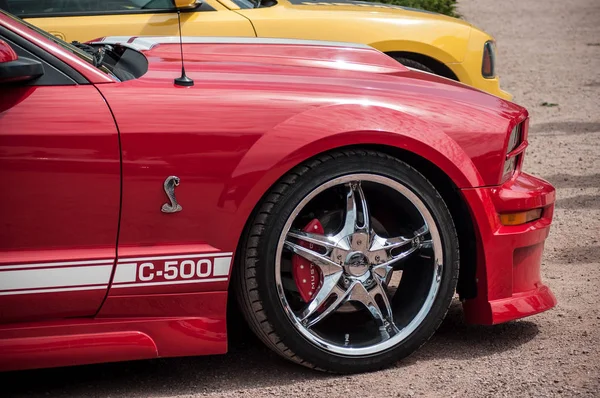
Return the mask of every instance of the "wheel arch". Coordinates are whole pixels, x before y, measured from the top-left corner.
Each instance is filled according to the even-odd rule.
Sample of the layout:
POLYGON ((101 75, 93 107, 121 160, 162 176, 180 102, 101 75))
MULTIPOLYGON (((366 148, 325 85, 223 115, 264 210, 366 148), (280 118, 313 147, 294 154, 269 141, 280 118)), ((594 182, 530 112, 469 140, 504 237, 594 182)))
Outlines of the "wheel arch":
MULTIPOLYGON (((223 188, 223 200, 230 200, 227 193, 234 193, 237 204, 232 218, 227 228, 235 234, 237 248, 254 213, 271 189, 292 170, 307 161, 331 151, 350 148, 377 149, 408 163, 430 179, 443 195, 449 206, 455 207, 453 217, 459 220, 472 218, 465 211, 459 189, 486 185, 472 160, 455 141, 435 125, 413 114, 377 105, 370 105, 367 109, 364 105, 346 104, 316 108, 293 117, 263 135, 243 157, 223 188)), ((470 232, 470 226, 460 224, 459 228, 470 232)), ((464 247, 475 240, 465 239, 464 247)), ((471 269, 465 265, 465 270, 471 269)))
MULTIPOLYGON (((233 268, 240 266, 240 256, 242 252, 242 246, 248 237, 247 235, 248 228, 261 205, 273 187, 293 169, 314 158, 339 150, 375 150, 389 155, 408 164, 426 177, 438 191, 444 200, 453 218, 459 239, 460 268, 457 289, 461 299, 468 299, 476 297, 477 293, 476 275, 477 259, 476 228, 466 202, 460 194, 460 190, 454 181, 439 167, 434 163, 423 157, 409 150, 385 144, 374 144, 365 143, 361 144, 351 144, 330 149, 313 155, 286 171, 265 190, 258 201, 254 205, 244 224, 236 248, 236 252, 232 268, 233 275, 233 268)), ((229 305, 228 313, 238 310, 229 305)), ((234 284, 230 283, 229 287, 230 293, 234 284)))
POLYGON ((452 69, 442 62, 437 59, 427 55, 419 53, 414 52, 402 51, 392 51, 387 53, 385 54, 395 59, 400 58, 406 58, 420 63, 432 70, 436 74, 459 82, 459 79, 452 69))
POLYGON ((459 189, 449 176, 433 163, 422 157, 411 152, 396 147, 376 145, 363 147, 383 152, 408 164, 425 176, 442 196, 451 214, 457 231, 459 242, 460 269, 457 290, 461 299, 470 299, 477 296, 476 270, 477 266, 477 236, 476 227, 467 203, 462 196, 459 189))
POLYGON ((419 54, 435 60, 443 64, 453 64, 462 62, 466 53, 467 47, 467 42, 465 39, 464 44, 453 43, 447 46, 443 49, 439 46, 420 41, 406 40, 387 40, 377 42, 369 43, 370 46, 386 54, 398 53, 402 52, 406 53, 419 54))

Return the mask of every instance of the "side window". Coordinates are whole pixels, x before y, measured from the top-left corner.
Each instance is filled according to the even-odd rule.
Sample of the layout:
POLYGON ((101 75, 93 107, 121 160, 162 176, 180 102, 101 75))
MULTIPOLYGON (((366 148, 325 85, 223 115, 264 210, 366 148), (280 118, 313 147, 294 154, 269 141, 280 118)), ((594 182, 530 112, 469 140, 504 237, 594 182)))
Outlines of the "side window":
POLYGON ((8 8, 8 11, 21 17, 46 16, 65 14, 92 14, 115 13, 141 12, 164 11, 173 11, 173 5, 172 0, 6 0, 0 2, 0 4, 5 3, 8 8))
POLYGON ((44 74, 40 77, 22 84, 28 86, 63 86, 81 84, 87 83, 84 78, 61 61, 42 51, 43 58, 39 56, 39 49, 26 42, 18 44, 12 39, 21 39, 11 34, 5 35, 3 30, 0 28, 0 39, 6 42, 15 52, 20 59, 22 57, 37 60, 43 64, 44 74))

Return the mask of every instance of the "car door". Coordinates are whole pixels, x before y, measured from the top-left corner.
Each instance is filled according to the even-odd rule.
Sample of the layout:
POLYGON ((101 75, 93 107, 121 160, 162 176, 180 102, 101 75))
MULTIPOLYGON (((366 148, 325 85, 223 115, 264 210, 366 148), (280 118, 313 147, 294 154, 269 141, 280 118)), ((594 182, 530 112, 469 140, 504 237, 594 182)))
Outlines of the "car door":
POLYGON ((108 106, 96 88, 62 62, 0 26, 0 39, 17 53, 20 61, 27 59, 42 62, 44 74, 31 82, 6 82, 7 77, 0 74, 0 216, 0 323, 8 323, 95 315, 106 295, 116 256, 116 245, 120 204, 120 158, 118 132, 108 106))
MULTIPOLYGON (((45 0, 0 0, 0 7, 4 3, 10 12, 68 42, 76 40, 82 42, 105 36, 173 36, 179 34, 177 14, 173 10, 172 0, 45 0)), ((256 36, 249 19, 227 9, 216 0, 205 0, 198 8, 181 13, 182 31, 184 35, 223 36, 256 36)))

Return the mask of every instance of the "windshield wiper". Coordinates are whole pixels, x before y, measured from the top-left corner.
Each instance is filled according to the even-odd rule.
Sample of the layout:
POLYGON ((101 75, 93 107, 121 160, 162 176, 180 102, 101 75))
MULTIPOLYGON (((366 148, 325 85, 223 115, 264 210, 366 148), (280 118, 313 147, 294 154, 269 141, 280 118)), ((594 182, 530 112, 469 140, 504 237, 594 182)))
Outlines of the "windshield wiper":
POLYGON ((93 65, 96 67, 101 67, 104 56, 105 56, 106 50, 104 47, 100 47, 96 48, 90 45, 76 41, 71 42, 71 44, 76 47, 84 51, 92 56, 93 65))

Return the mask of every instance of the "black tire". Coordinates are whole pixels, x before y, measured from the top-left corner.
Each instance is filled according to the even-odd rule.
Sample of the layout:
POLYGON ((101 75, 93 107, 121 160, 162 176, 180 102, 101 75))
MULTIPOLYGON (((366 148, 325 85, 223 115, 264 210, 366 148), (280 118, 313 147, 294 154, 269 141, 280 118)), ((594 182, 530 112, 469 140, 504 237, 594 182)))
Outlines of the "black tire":
POLYGON ((235 292, 241 309, 251 329, 267 346, 286 359, 314 369, 338 373, 352 373, 376 370, 386 367, 414 352, 430 338, 444 318, 456 288, 459 266, 458 238, 452 218, 443 200, 431 183, 415 169, 403 162, 384 153, 368 150, 340 150, 319 156, 295 168, 276 183, 258 206, 248 224, 240 246, 237 263, 233 278, 235 292), (382 352, 360 357, 335 354, 320 348, 305 338, 294 326, 286 314, 276 292, 275 279, 276 246, 288 218, 300 201, 319 185, 338 177, 352 173, 371 173, 390 178, 409 187, 423 202, 433 216, 441 237, 444 263, 438 293, 429 312, 412 334, 398 344, 382 352))
POLYGON ((414 60, 407 58, 397 56, 399 57, 393 57, 395 60, 407 67, 413 68, 419 70, 435 74, 435 72, 431 69, 423 64, 414 60))

